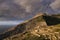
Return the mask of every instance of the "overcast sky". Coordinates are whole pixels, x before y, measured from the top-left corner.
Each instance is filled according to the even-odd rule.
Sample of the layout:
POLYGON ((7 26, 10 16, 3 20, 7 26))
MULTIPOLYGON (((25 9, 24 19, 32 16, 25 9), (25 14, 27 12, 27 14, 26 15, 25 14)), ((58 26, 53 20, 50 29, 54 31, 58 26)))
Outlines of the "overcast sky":
POLYGON ((0 21, 0 26, 3 25, 9 25, 7 26, 12 25, 17 25, 23 22, 24 21, 0 21))
POLYGON ((13 0, 18 4, 22 6, 22 7, 26 9, 26 12, 30 12, 35 10, 37 8, 41 6, 45 3, 46 5, 49 4, 48 6, 50 6, 53 10, 58 11, 60 11, 60 0, 13 0), (48 3, 51 2, 50 4, 48 3))
MULTIPOLYGON (((37 9, 37 8, 43 6, 41 5, 45 5, 49 4, 50 5, 47 5, 49 6, 54 10, 59 10, 60 12, 59 8, 60 10, 60 0, 4 0, 6 1, 3 0, 3 3, 1 0, 0 9, 1 10, 6 9, 4 10, 11 8, 15 9, 12 7, 14 7, 14 3, 15 4, 22 6, 23 10, 24 8, 26 12, 31 12, 37 9), (50 1, 51 3, 50 4, 49 3, 50 1)), ((20 8, 21 8, 21 7, 20 6, 20 8)), ((46 8, 46 10, 47 10, 47 9, 46 8)), ((47 6, 46 6, 46 7, 47 7, 47 6)))
POLYGON ((10 18, 15 20, 16 19, 20 19, 18 18, 22 19, 23 17, 23 19, 31 17, 32 13, 33 15, 39 13, 40 12, 53 13, 53 14, 56 13, 60 13, 60 0, 0 0, 0 16, 1 18, 0 19, 7 19, 5 18, 9 19, 10 18))

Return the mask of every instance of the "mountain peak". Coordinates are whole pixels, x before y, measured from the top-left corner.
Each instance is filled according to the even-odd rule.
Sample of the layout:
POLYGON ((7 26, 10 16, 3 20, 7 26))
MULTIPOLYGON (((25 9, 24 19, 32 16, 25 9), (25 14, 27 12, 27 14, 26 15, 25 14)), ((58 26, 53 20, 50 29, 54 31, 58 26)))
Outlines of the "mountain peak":
MULTIPOLYGON (((21 35, 24 35, 25 33, 27 33, 27 32, 31 32, 31 31, 35 30, 36 33, 38 28, 40 30, 41 28, 48 28, 48 26, 53 26, 54 25, 60 24, 60 19, 59 18, 53 17, 54 16, 44 15, 44 14, 39 14, 37 16, 33 17, 33 18, 28 20, 28 21, 26 21, 16 26, 16 27, 11 30, 10 30, 0 35, 0 38, 2 40, 2 39, 5 39, 8 40, 10 38, 11 39, 15 38, 16 36, 18 36, 18 38, 21 37, 21 35), (7 39, 7 38, 9 38, 7 39), (53 23, 52 22, 53 22, 53 23)), ((20 38, 21 39, 21 38, 20 38)))
POLYGON ((39 13, 37 14, 32 18, 40 17, 38 16, 43 16, 45 14, 41 13, 39 13))

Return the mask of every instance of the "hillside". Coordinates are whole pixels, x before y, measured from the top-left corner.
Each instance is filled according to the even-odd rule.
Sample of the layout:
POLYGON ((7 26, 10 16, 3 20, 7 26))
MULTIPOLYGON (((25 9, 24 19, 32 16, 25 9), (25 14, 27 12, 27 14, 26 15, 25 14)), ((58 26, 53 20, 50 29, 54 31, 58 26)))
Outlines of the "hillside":
POLYGON ((60 18, 55 17, 50 15, 38 14, 37 16, 33 17, 33 18, 26 21, 25 22, 18 25, 14 28, 10 29, 9 31, 5 32, 2 34, 0 34, 0 40, 60 40, 60 33, 59 35, 60 31, 60 18))

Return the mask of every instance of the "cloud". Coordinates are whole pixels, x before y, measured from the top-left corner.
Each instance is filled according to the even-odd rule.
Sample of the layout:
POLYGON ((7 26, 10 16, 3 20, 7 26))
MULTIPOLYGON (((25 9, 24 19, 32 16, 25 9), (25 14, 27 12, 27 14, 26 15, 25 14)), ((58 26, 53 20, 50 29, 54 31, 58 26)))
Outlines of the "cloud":
POLYGON ((53 0, 3 0, 3 2, 2 3, 0 3, 0 10, 8 10, 8 9, 11 10, 11 12, 13 12, 14 13, 14 10, 16 12, 17 11, 18 12, 20 10, 20 11, 24 9, 24 12, 27 12, 27 13, 37 12, 37 11, 44 11, 44 12, 47 10, 48 10, 49 5, 50 5, 50 6, 52 9, 57 10, 60 9, 60 0, 56 0, 54 2, 52 2, 53 0), (50 4, 48 5, 48 4, 50 4), (39 9, 41 9, 39 10, 39 9))
POLYGON ((0 0, 0 16, 3 15, 5 17, 3 18, 8 18, 10 21, 10 16, 12 20, 14 18, 15 20, 15 18, 20 19, 24 18, 22 19, 27 18, 28 18, 32 16, 33 15, 34 15, 39 12, 48 12, 46 13, 58 12, 54 10, 56 10, 60 9, 60 0, 0 0), (54 2, 53 3, 53 1, 54 1, 54 2), (52 11, 52 9, 53 9, 53 10, 52 11))
POLYGON ((42 2, 42 0, 14 0, 15 2, 16 3, 20 5, 25 9, 26 9, 26 12, 31 12, 35 10, 33 9, 36 9, 39 5, 38 3, 42 2), (36 6, 37 4, 37 7, 36 6))
POLYGON ((50 4, 51 8, 55 10, 59 10, 60 8, 60 0, 55 0, 54 2, 50 4))

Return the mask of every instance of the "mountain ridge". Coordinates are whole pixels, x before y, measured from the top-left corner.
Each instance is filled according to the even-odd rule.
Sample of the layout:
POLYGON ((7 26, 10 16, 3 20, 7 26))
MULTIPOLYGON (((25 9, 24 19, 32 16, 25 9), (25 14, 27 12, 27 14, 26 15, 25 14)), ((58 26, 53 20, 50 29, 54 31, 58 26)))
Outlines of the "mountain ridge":
POLYGON ((2 40, 4 39, 8 40, 6 38, 10 39, 8 38, 11 37, 13 36, 14 38, 14 35, 18 35, 18 33, 21 37, 21 35, 31 31, 39 27, 41 28, 45 28, 49 26, 60 24, 60 19, 47 15, 43 14, 39 15, 41 16, 38 15, 29 20, 22 23, 18 25, 13 29, 6 32, 0 35, 0 39, 2 40), (56 20, 56 21, 53 20, 57 19, 56 20), (54 23, 51 23, 52 22, 54 23))

